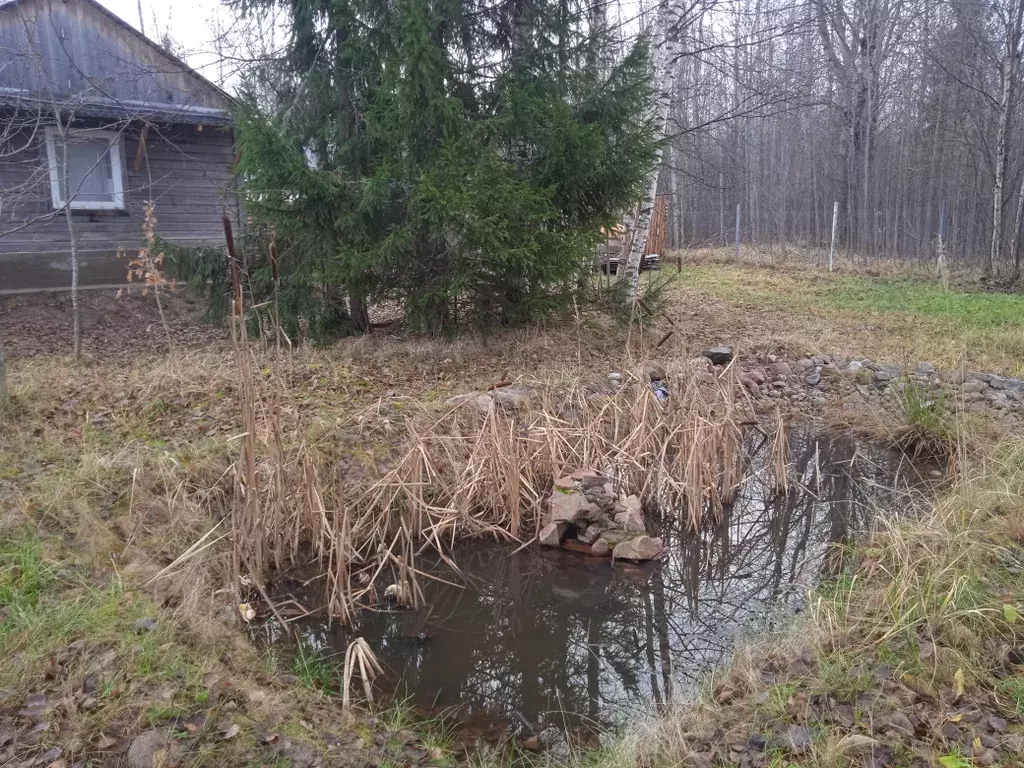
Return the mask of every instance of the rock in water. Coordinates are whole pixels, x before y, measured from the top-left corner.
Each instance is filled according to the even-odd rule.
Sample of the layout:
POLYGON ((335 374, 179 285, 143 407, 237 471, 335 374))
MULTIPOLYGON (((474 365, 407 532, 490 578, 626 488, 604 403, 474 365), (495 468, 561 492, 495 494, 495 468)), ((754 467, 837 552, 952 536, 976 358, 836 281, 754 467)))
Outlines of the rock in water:
POLYGON ((562 539, 567 528, 567 524, 560 524, 552 523, 543 527, 539 534, 539 541, 541 545, 552 547, 559 547, 562 539))
POLYGON ((588 469, 581 469, 573 472, 570 476, 578 481, 584 489, 602 487, 606 483, 606 479, 596 470, 588 469))
POLYGON ((614 519, 616 524, 620 526, 627 533, 645 533, 646 531, 642 516, 635 508, 627 508, 626 511, 616 514, 614 519))
POLYGON ((602 557, 609 555, 612 550, 610 543, 603 537, 597 539, 592 546, 591 550, 591 554, 595 556, 602 557))
POLYGON ((555 489, 550 498, 550 516, 547 523, 573 523, 577 521, 587 513, 591 511, 591 505, 581 493, 574 491, 568 493, 555 489))
POLYGON ((715 365, 725 365, 732 361, 733 357, 733 352, 731 348, 722 346, 724 347, 716 347, 707 349, 702 352, 703 356, 708 358, 715 365))
POLYGON ((622 504, 625 510, 633 510, 642 515, 642 503, 639 497, 635 495, 629 495, 622 500, 622 504))
POLYGON ((660 538, 652 538, 645 535, 641 535, 629 540, 622 542, 615 546, 612 553, 614 559, 641 561, 646 561, 654 559, 660 555, 663 550, 663 544, 660 538))

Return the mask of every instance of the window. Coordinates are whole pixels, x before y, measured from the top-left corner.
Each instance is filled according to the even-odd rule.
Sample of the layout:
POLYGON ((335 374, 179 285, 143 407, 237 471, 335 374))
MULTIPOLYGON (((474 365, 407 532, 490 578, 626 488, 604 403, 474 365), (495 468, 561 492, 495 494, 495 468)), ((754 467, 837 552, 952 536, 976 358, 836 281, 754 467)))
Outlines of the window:
POLYGON ((67 148, 62 137, 55 129, 49 128, 46 134, 47 151, 52 202, 55 208, 60 208, 69 202, 70 209, 104 210, 124 208, 124 197, 120 143, 120 136, 116 133, 100 130, 74 130, 66 132, 67 148))

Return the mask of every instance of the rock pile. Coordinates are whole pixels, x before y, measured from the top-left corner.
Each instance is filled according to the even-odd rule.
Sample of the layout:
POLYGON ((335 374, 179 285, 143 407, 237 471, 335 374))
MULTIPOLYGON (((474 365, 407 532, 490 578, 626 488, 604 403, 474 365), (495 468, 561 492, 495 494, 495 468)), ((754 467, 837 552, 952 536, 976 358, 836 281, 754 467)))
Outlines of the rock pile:
POLYGON ((539 538, 541 544, 599 556, 611 555, 615 559, 645 561, 657 558, 664 551, 661 539, 647 536, 640 499, 636 495, 624 496, 617 493, 612 483, 598 472, 591 469, 581 469, 557 480, 549 500, 548 509, 539 538))

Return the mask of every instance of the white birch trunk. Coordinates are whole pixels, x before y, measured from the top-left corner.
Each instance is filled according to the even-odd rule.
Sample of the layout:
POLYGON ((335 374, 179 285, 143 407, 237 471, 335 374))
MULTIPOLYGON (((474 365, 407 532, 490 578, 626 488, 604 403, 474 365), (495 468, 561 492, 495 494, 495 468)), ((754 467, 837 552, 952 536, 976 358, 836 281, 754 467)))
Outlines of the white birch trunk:
POLYGON ((1007 54, 1002 67, 1000 102, 1000 115, 997 135, 995 171, 993 197, 992 239, 985 270, 986 274, 993 275, 999 261, 1002 250, 1002 218, 1004 203, 1004 190, 1007 161, 1007 136, 1010 118, 1010 103, 1012 92, 1012 60, 1007 54))
POLYGON ((636 302, 640 268, 646 246, 656 198, 659 175, 662 163, 664 139, 678 65, 676 61, 676 46, 672 40, 669 31, 675 21, 676 12, 669 0, 664 0, 657 16, 657 39, 654 55, 654 80, 657 97, 653 118, 655 139, 658 143, 653 164, 649 172, 645 194, 636 217, 633 234, 625 264, 626 296, 628 305, 632 307, 636 302))
POLYGON ((1019 278, 1020 272, 1020 232, 1022 224, 1024 221, 1024 174, 1022 174, 1021 186, 1019 191, 1016 212, 1013 226, 1010 250, 1010 254, 1014 267, 1014 276, 1019 278))

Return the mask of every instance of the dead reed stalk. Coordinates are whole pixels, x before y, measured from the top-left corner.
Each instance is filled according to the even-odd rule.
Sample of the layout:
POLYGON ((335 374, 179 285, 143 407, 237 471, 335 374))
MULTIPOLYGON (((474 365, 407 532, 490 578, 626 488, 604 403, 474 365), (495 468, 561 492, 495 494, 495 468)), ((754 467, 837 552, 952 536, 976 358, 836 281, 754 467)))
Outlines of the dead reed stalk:
POLYGON ((373 466, 361 483, 351 483, 335 462, 310 445, 298 410, 276 407, 284 385, 255 376, 240 313, 235 316, 236 357, 244 415, 233 518, 233 538, 239 564, 259 583, 269 563, 277 569, 308 555, 320 560, 328 573, 329 614, 350 622, 357 607, 375 601, 376 583, 385 578, 398 585, 407 603, 421 603, 423 574, 416 568, 416 558, 428 549, 446 559, 456 540, 477 536, 523 541, 536 535, 554 479, 582 466, 600 469, 622 489, 698 528, 705 514, 718 515, 743 478, 743 410, 737 400, 735 375, 685 367, 672 372, 669 399, 660 403, 642 376, 632 377, 618 389, 596 391, 581 386, 560 394, 542 390, 516 408, 493 402, 483 409, 479 400, 427 418, 424 414, 406 416, 394 459, 382 467, 373 466))

